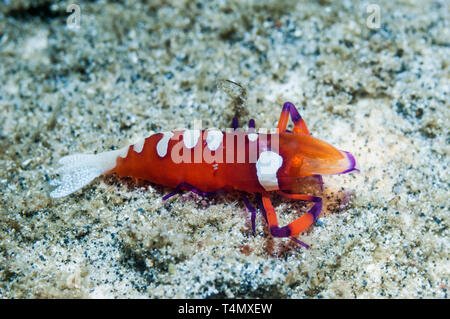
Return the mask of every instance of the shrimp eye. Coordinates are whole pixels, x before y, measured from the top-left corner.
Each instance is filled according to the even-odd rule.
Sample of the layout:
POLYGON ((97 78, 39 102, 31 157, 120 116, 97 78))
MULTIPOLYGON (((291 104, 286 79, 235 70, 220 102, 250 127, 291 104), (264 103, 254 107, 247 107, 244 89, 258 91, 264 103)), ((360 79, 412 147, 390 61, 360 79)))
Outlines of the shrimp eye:
POLYGON ((292 159, 291 163, 292 167, 299 167, 301 166, 303 161, 302 157, 298 156, 296 156, 292 159))

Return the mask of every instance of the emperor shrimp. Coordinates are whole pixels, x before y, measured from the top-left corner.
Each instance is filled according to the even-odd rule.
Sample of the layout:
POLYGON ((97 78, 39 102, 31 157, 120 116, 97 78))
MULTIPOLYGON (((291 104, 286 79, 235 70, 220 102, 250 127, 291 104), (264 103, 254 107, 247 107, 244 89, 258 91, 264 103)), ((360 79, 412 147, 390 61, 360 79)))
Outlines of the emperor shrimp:
MULTIPOLYGON (((116 174, 120 177, 128 176, 175 189, 162 198, 166 200, 184 189, 192 191, 202 196, 210 196, 222 191, 239 191, 256 194, 263 214, 273 237, 288 237, 306 247, 310 247, 296 238, 298 235, 308 228, 318 219, 322 209, 322 198, 315 196, 299 193, 299 186, 307 179, 314 179, 322 186, 322 175, 347 173, 359 171, 354 157, 351 153, 339 150, 331 145, 312 136, 295 106, 287 101, 283 106, 275 133, 256 133, 254 120, 249 121, 249 130, 245 132, 239 129, 237 120, 233 120, 233 130, 223 132, 217 129, 203 130, 199 129, 179 130, 154 134, 134 144, 117 150, 94 154, 78 154, 66 156, 59 160, 60 167, 58 171, 60 178, 51 182, 56 187, 49 195, 54 198, 64 197, 82 188, 101 175, 116 174), (273 192, 286 198, 314 203, 311 209, 287 225, 280 227, 271 199, 273 192), (292 131, 287 130, 289 115, 294 125, 292 131)), ((252 229, 254 234, 256 210, 244 196, 244 203, 251 213, 252 229)))

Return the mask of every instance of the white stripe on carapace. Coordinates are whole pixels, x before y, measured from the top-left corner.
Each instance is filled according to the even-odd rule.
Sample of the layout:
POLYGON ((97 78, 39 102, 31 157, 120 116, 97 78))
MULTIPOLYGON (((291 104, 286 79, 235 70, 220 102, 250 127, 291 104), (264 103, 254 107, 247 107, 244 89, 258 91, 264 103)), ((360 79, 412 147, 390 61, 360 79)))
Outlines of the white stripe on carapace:
POLYGON ((186 148, 190 149, 194 147, 197 143, 200 136, 200 130, 196 129, 192 130, 185 130, 183 134, 183 141, 186 148))
POLYGON ((246 136, 248 136, 249 141, 253 142, 257 140, 258 136, 258 134, 256 133, 250 133, 246 136))
POLYGON ((283 158, 278 154, 274 152, 270 151, 263 151, 260 155, 257 161, 256 166, 258 180, 261 186, 267 191, 279 190, 277 175, 278 169, 282 166, 283 158))
POLYGON ((158 142, 156 147, 157 153, 160 157, 164 157, 167 153, 168 149, 168 145, 169 141, 173 136, 174 134, 171 132, 162 132, 163 136, 158 142))
POLYGON ((220 146, 223 140, 223 133, 219 130, 215 129, 211 129, 207 131, 207 136, 206 140, 208 148, 212 151, 213 151, 217 150, 220 146))

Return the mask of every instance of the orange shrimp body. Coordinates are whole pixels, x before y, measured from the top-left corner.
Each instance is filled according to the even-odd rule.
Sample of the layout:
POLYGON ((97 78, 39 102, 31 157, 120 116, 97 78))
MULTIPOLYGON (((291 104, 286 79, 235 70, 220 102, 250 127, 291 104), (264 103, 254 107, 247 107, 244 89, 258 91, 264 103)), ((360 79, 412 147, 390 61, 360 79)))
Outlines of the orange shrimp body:
MULTIPOLYGON (((321 182, 321 174, 338 174, 357 171, 355 159, 350 153, 338 150, 329 144, 311 136, 305 123, 292 103, 286 102, 282 110, 276 133, 268 134, 258 134, 254 132, 254 121, 249 122, 249 132, 238 130, 236 123, 233 130, 223 132, 216 129, 204 130, 197 129, 154 134, 139 142, 119 150, 92 155, 73 155, 62 158, 59 162, 64 166, 60 169, 62 179, 53 183, 57 188, 51 193, 51 197, 61 197, 71 193, 87 184, 96 176, 115 173, 120 176, 127 176, 174 188, 174 192, 164 197, 165 200, 185 187, 202 195, 208 195, 220 190, 236 190, 259 194, 259 199, 263 213, 269 225, 272 235, 276 237, 290 237, 302 245, 308 246, 294 238, 318 219, 322 206, 322 198, 297 193, 305 178, 312 177, 321 182), (286 226, 279 228, 276 215, 270 200, 271 191, 288 198, 313 202, 314 206, 305 214, 286 226), (294 122, 293 132, 286 130, 289 114, 294 122)), ((254 219, 256 211, 245 198, 246 207, 252 212, 252 226, 254 231, 254 219)))
MULTIPOLYGON (((198 139, 194 147, 188 148, 184 141, 185 131, 172 131, 173 136, 167 144, 167 151, 159 154, 157 150, 158 145, 164 138, 164 134, 160 133, 151 136, 146 139, 141 153, 135 152, 131 146, 126 157, 118 159, 116 168, 110 173, 116 173, 120 176, 130 176, 166 186, 175 187, 182 183, 187 183, 207 192, 235 189, 250 192, 259 192, 264 191, 256 178, 256 171, 255 164, 251 164, 248 160, 248 153, 243 163, 232 162, 227 164, 225 160, 228 153, 235 151, 235 144, 232 151, 226 141, 226 134, 221 133, 220 146, 212 152, 207 142, 208 131, 204 130, 196 132, 198 139), (206 160, 204 154, 216 155, 220 159, 210 162, 206 160), (195 162, 196 153, 200 155, 200 160, 195 162), (174 156, 183 161, 173 160, 174 156)), ((245 133, 238 133, 239 138, 245 137, 245 133)), ((246 137, 246 148, 250 140, 246 137)))
MULTIPOLYGON (((290 192, 295 189, 298 178, 322 174, 330 174, 342 172, 348 168, 349 162, 345 155, 330 145, 311 136, 286 132, 273 134, 261 134, 240 132, 230 133, 221 133, 219 147, 213 151, 209 147, 207 129, 197 132, 198 137, 194 147, 188 148, 183 140, 185 131, 177 131, 171 132, 172 136, 165 147, 168 149, 161 153, 157 151, 159 143, 163 143, 165 138, 163 133, 158 133, 146 138, 142 149, 139 153, 130 145, 126 158, 118 157, 116 167, 109 173, 116 173, 120 176, 128 176, 171 187, 175 187, 182 183, 187 183, 207 192, 222 190, 238 190, 253 193, 263 193, 274 190, 279 190, 290 192), (255 150, 256 158, 260 158, 261 153, 279 154, 280 166, 273 174, 273 185, 269 185, 271 181, 264 181, 258 172, 258 161, 251 161, 251 147, 255 150), (244 141, 243 147, 242 162, 237 161, 241 151, 237 148, 239 143, 227 143, 227 139, 233 141, 232 137, 244 141), (277 153, 273 153, 270 141, 279 140, 279 149, 277 153), (212 161, 205 158, 204 154, 211 154, 212 161), (228 153, 233 154, 227 162, 228 153), (255 138, 249 138, 249 134, 254 134, 255 138), (198 153, 200 160, 195 162, 198 153), (231 138, 227 138, 227 134, 231 134, 231 138), (174 161, 174 157, 180 159, 174 161)), ((267 161, 278 159, 268 156, 267 161)), ((270 169, 269 161, 266 166, 270 169)), ((267 180, 272 176, 267 176, 267 180)))

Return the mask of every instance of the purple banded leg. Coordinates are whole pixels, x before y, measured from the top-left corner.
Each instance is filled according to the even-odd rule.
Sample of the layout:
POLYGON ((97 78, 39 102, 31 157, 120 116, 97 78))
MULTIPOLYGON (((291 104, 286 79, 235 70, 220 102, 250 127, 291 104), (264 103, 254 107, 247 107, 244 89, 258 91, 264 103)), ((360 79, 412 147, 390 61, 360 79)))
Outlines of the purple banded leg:
MULTIPOLYGON (((308 212, 299 217, 295 220, 287 225, 282 227, 279 227, 276 213, 269 197, 267 196, 262 196, 262 206, 266 213, 268 225, 269 225, 271 234, 274 237, 288 237, 292 240, 301 245, 309 249, 309 246, 296 238, 297 235, 309 227, 313 222, 315 217, 311 211, 313 211, 314 207, 308 212)), ((315 202, 316 198, 306 195, 302 195, 306 197, 306 196, 311 197, 315 202)))
POLYGON ((288 104, 290 108, 290 112, 291 118, 294 124, 294 126, 293 131, 299 133, 310 135, 310 133, 307 127, 305 122, 302 118, 295 106, 291 103, 286 101, 285 105, 288 104))
POLYGON ((243 196, 244 197, 242 197, 247 209, 247 210, 251 212, 251 217, 252 229, 253 235, 255 235, 256 229, 255 221, 256 219, 256 210, 250 203, 247 198, 243 196))
POLYGON ((283 106, 279 121, 277 127, 281 133, 282 132, 286 131, 289 114, 294 124, 293 132, 307 135, 311 135, 304 121, 295 106, 290 102, 286 102, 283 106))
POLYGON ((193 192, 201 196, 206 197, 210 197, 216 195, 216 192, 206 192, 199 189, 194 186, 184 182, 177 185, 177 187, 172 192, 164 196, 162 199, 164 201, 173 196, 179 193, 184 188, 188 189, 188 190, 193 192))
POLYGON ((310 195, 298 194, 294 194, 286 193, 282 191, 278 191, 277 193, 282 196, 289 199, 306 201, 310 202, 314 202, 314 206, 305 214, 310 214, 313 218, 313 222, 317 221, 320 215, 322 208, 322 199, 323 198, 310 195))

